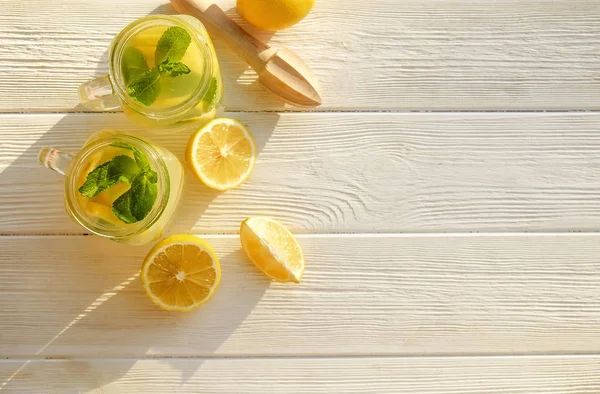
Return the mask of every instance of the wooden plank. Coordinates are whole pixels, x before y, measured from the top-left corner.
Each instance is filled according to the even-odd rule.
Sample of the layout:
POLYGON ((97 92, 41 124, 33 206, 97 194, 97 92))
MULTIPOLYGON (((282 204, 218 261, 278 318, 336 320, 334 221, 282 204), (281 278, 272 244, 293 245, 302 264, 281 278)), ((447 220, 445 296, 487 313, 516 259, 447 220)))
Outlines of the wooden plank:
POLYGON ((0 361, 0 385, 5 382, 4 388, 13 393, 31 393, 35 392, 54 393, 164 393, 168 392, 187 393, 306 393, 415 394, 462 394, 467 393, 490 394, 566 394, 597 394, 600 390, 600 378, 597 372, 600 367, 600 357, 542 357, 396 358, 259 359, 228 359, 98 360, 68 360, 0 361), (21 367, 18 373, 12 376, 21 367))
POLYGON ((223 278, 219 291, 205 307, 191 314, 169 313, 158 309, 147 299, 136 276, 147 248, 135 248, 88 236, 0 237, 0 357, 143 357, 147 355, 176 356, 261 356, 454 355, 600 352, 600 234, 567 235, 423 236, 381 235, 300 236, 300 242, 306 254, 307 270, 301 286, 271 283, 243 257, 237 236, 207 236, 222 260, 223 278))
MULTIPOLYGON (((174 223, 174 231, 193 231, 199 233, 237 233, 240 222, 248 216, 260 214, 277 217, 296 232, 459 232, 486 231, 597 231, 600 220, 600 115, 588 113, 558 114, 356 114, 225 113, 245 122, 256 137, 260 152, 255 170, 248 182, 235 190, 219 193, 209 190, 188 173, 181 210, 174 223)), ((62 177, 38 166, 35 155, 43 145, 52 145, 76 152, 91 132, 104 128, 136 130, 121 114, 93 115, 2 115, 0 122, 0 234, 39 234, 80 233, 81 229, 69 220, 63 209, 62 177)), ((143 134, 164 145, 181 157, 191 129, 184 129, 143 134)))
MULTIPOLYGON (((330 0, 317 2, 313 11, 305 21, 291 29, 275 33, 260 33, 261 38, 293 49, 314 69, 323 86, 324 103, 320 110, 361 109, 365 110, 476 109, 597 109, 600 105, 600 64, 597 58, 600 48, 597 27, 600 23, 600 8, 596 0, 500 0, 495 2, 472 0, 378 0, 366 7, 363 0, 330 0)), ((58 4, 40 0, 2 0, 0 20, 0 111, 76 111, 78 84, 107 72, 108 46, 113 37, 130 22, 149 13, 172 13, 164 0, 106 0, 101 2, 72 0, 63 0, 58 4)), ((256 75, 222 43, 217 40, 216 45, 225 78, 226 97, 224 104, 228 110, 279 110, 285 107, 256 84, 256 75)), ((219 3, 226 9, 233 7, 235 0, 224 0, 219 3)))

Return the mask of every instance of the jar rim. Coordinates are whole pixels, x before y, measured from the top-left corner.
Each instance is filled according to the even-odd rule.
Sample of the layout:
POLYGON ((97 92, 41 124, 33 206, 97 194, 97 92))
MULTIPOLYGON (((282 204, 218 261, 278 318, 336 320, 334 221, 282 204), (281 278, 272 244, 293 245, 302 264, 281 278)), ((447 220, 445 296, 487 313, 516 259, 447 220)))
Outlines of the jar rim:
POLYGON ((76 154, 70 166, 69 173, 65 182, 65 203, 69 212, 80 225, 92 233, 105 237, 116 239, 125 239, 139 234, 148 229, 159 220, 167 205, 170 193, 170 176, 166 165, 160 153, 149 143, 137 137, 126 134, 116 134, 87 143, 80 152, 76 154), (85 212, 77 201, 78 185, 76 181, 81 178, 82 165, 89 157, 100 149, 115 143, 119 142, 131 144, 145 155, 150 163, 150 167, 157 172, 157 197, 152 208, 146 217, 139 222, 118 226, 113 224, 109 225, 99 224, 97 220, 93 218, 85 212))
POLYGON ((206 60, 211 58, 212 54, 209 48, 209 44, 204 37, 196 32, 194 27, 184 20, 176 16, 158 14, 140 18, 126 26, 113 40, 111 44, 109 58, 109 76, 116 94, 129 108, 145 117, 156 120, 163 120, 175 117, 197 106, 201 100, 210 88, 210 83, 213 72, 213 62, 206 60), (173 107, 169 107, 163 110, 151 109, 131 99, 124 85, 120 64, 124 52, 130 39, 149 27, 159 25, 182 27, 189 33, 193 43, 198 49, 205 60, 203 70, 200 76, 200 82, 193 93, 186 99, 173 107))

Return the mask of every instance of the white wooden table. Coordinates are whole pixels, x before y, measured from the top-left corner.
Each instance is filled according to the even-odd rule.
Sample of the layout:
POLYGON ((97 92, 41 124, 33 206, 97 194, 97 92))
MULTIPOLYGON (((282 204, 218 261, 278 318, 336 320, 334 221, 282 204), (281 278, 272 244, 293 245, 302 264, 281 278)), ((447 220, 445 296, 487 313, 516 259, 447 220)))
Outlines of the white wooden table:
MULTIPOLYGON (((254 175, 240 189, 216 194, 188 176, 182 210, 170 233, 193 232, 212 242, 222 260, 223 281, 214 299, 199 311, 183 315, 159 311, 145 296, 136 273, 148 248, 128 247, 87 235, 67 218, 62 205, 62 178, 37 165, 36 152, 45 144, 76 151, 91 132, 105 127, 139 131, 119 113, 85 114, 77 105, 77 85, 107 72, 107 50, 112 37, 132 20, 150 13, 172 13, 165 0, 0 0, 0 320, 0 392, 15 393, 411 393, 600 393, 600 144, 600 64, 600 1, 588 0, 319 0, 309 18, 291 29, 259 37, 292 48, 313 67, 324 87, 324 104, 314 112, 300 113, 277 102, 256 83, 256 75, 221 42, 214 40, 226 81, 225 115, 245 122, 256 137, 260 151, 254 175), (258 214, 276 217, 297 233, 306 254, 307 270, 301 286, 270 283, 250 265, 241 252, 237 232, 243 218, 258 214)), ((148 134, 180 156, 190 129, 148 134)), ((230 9, 235 2, 228 0, 220 3, 230 9)))

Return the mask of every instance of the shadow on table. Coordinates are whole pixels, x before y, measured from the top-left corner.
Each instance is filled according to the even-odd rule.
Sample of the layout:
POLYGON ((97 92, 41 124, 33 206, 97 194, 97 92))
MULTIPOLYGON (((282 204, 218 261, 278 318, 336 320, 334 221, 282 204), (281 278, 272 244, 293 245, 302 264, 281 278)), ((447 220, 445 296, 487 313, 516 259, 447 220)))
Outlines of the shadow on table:
MULTIPOLYGON (((138 277, 140 265, 150 246, 136 247, 114 243, 96 236, 78 237, 56 236, 39 238, 39 243, 26 253, 20 253, 21 264, 29 270, 49 273, 26 279, 27 290, 15 299, 14 308, 0 311, 0 321, 11 322, 12 329, 4 329, 0 352, 4 352, 8 344, 16 344, 15 350, 6 350, 6 357, 16 355, 27 360, 8 373, 0 376, 0 391, 16 391, 40 370, 33 370, 37 360, 46 358, 83 356, 89 358, 115 357, 114 348, 120 349, 116 357, 124 357, 112 367, 99 371, 89 366, 93 362, 68 362, 63 372, 70 388, 67 392, 111 387, 135 365, 136 358, 187 355, 212 356, 232 336, 249 315, 265 293, 270 283, 247 261, 236 238, 221 240, 216 252, 227 252, 221 259, 223 278, 215 297, 198 311, 182 314, 160 311, 144 294, 138 277), (89 367, 70 372, 68 365, 83 364, 89 367)), ((32 144, 0 173, 0 187, 11 191, 6 197, 6 203, 0 205, 0 226, 6 234, 85 234, 85 230, 70 221, 63 209, 64 178, 42 167, 37 162, 38 151, 46 145, 75 153, 81 148, 91 133, 104 129, 114 129, 139 134, 165 147, 182 159, 188 137, 198 125, 186 124, 167 130, 142 130, 129 122, 122 113, 98 114, 39 115, 20 140, 32 144), (48 123, 54 121, 54 125, 36 141, 36 133, 46 129, 48 123)), ((200 217, 221 194, 202 185, 186 169, 186 180, 180 205, 170 232, 192 232, 200 217)), ((240 88, 249 68, 228 49, 217 48, 224 51, 225 65, 222 69, 226 95, 247 94, 247 89, 240 88)), ((280 115, 273 113, 260 114, 258 130, 251 129, 256 139, 259 156, 277 124, 280 115)), ((191 363, 173 363, 173 368, 180 368, 183 385, 203 363, 201 358, 191 363)), ((108 49, 99 60, 96 78, 108 72, 108 49)), ((151 13, 175 13, 169 4, 165 4, 151 13)), ((260 38, 266 42, 271 37, 270 33, 260 33, 260 38)))
MULTIPOLYGON (((92 369, 80 376, 68 376, 66 381, 75 384, 95 383, 93 389, 109 385, 127 373, 140 357, 189 355, 212 356, 245 320, 268 288, 269 282, 257 273, 241 251, 237 237, 215 239, 217 252, 221 258, 223 277, 221 285, 214 298, 199 310, 188 314, 178 314, 159 310, 144 294, 138 275, 140 265, 149 248, 123 245, 95 236, 53 236, 38 238, 30 251, 18 255, 23 266, 34 272, 47 272, 23 280, 26 289, 11 308, 0 311, 0 321, 9 322, 14 329, 4 329, 0 349, 9 349, 8 344, 16 344, 11 350, 0 350, 6 356, 13 356, 16 350, 20 359, 32 358, 15 367, 8 375, 0 376, 0 390, 16 391, 27 382, 26 376, 40 372, 33 369, 37 360, 47 357, 126 357, 115 367, 99 374, 92 369)), ((77 152, 92 132, 103 129, 113 129, 136 133, 165 147, 182 159, 188 137, 198 126, 191 123, 168 130, 144 131, 131 124, 122 113, 97 114, 40 115, 40 121, 32 126, 32 134, 46 127, 47 119, 56 119, 55 125, 34 142, 0 174, 0 183, 18 201, 0 206, 3 216, 0 220, 5 233, 35 234, 85 234, 85 230, 70 221, 63 207, 64 177, 40 166, 35 158, 44 145, 54 146, 68 152, 77 152)), ((221 194, 201 184, 188 171, 179 208, 174 217, 170 232, 193 232, 203 214, 221 194)), ((277 124, 279 114, 260 114, 260 126, 254 130, 259 155, 277 124)), ((186 382, 194 373, 189 363, 173 363, 173 368, 181 368, 181 381, 186 382)), ((202 365, 200 360, 192 365, 202 365)))
MULTIPOLYGON (((72 113, 67 115, 53 114, 42 114, 28 117, 27 128, 16 139, 15 147, 7 144, 0 148, 8 155, 20 150, 25 143, 30 145, 15 159, 4 157, 10 164, 0 172, 0 186, 5 192, 0 209, 0 234, 80 234, 84 231, 68 219, 63 206, 63 178, 59 175, 41 167, 37 161, 37 154, 43 146, 51 146, 70 153, 78 152, 91 134, 97 130, 112 129, 139 134, 170 150, 183 161, 185 146, 191 133, 198 128, 197 124, 189 123, 163 130, 142 130, 134 125, 121 113, 72 113), (48 130, 48 124, 56 123, 48 130)), ((198 182, 187 168, 181 203, 171 229, 179 232, 192 230, 201 216, 222 193, 208 188, 198 182)), ((258 115, 236 114, 224 114, 239 118, 243 122, 248 118, 260 120, 250 128, 255 138, 259 155, 271 136, 279 120, 280 114, 269 112, 258 115)), ((242 95, 246 93, 239 89, 237 79, 248 68, 236 57, 235 67, 223 69, 223 79, 235 88, 225 90, 225 96, 242 95)), ((100 56, 95 77, 99 77, 108 73, 108 48, 100 56)), ((168 3, 155 9, 152 13, 175 13, 168 3)), ((15 127, 21 127, 18 116, 14 118, 15 127)), ((82 110, 82 106, 77 106, 74 111, 82 110)))
MULTIPOLYGON (((203 357, 215 355, 219 350, 246 320, 269 287, 270 282, 249 263, 233 239, 215 245, 217 251, 233 250, 221 256, 222 282, 213 299, 199 310, 189 313, 176 313, 159 310, 144 294, 138 275, 139 266, 147 248, 135 248, 120 244, 111 244, 98 237, 86 237, 77 245, 68 243, 69 236, 45 242, 58 242, 65 250, 55 250, 51 256, 55 258, 63 253, 69 256, 56 266, 54 277, 29 281, 29 285, 44 293, 44 297, 32 302, 32 295, 26 295, 13 306, 21 312, 23 327, 13 333, 4 329, 6 343, 25 342, 22 346, 39 346, 33 357, 14 368, 9 375, 0 376, 0 390, 18 391, 32 384, 30 380, 44 374, 48 368, 56 368, 54 364, 39 365, 38 360, 46 358, 84 357, 90 361, 64 360, 52 381, 68 384, 68 393, 102 388, 103 392, 118 392, 118 382, 141 359, 158 358, 180 372, 180 384, 187 382, 202 365, 203 357), (188 362, 173 362, 166 357, 183 355, 196 357, 188 362), (39 315, 39 310, 52 312, 39 315), (110 362, 116 355, 118 363, 110 362), (70 293, 69 288, 78 290, 70 293), (57 289, 49 292, 50 287, 57 289)), ((41 271, 49 263, 35 255, 33 260, 22 262, 41 271)), ((2 321, 12 318, 9 311, 1 311, 2 321)), ((233 353, 232 345, 226 345, 224 352, 233 353)), ((39 253, 45 253, 44 241, 39 253)))

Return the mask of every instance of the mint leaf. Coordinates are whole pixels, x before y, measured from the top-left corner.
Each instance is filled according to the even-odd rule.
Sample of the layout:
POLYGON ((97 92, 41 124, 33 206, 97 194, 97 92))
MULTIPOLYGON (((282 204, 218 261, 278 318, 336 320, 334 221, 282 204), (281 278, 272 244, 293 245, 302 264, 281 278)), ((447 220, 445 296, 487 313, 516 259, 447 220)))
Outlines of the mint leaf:
POLYGON ((128 83, 149 69, 144 56, 142 52, 136 48, 132 47, 127 47, 124 51, 122 57, 122 70, 125 82, 128 83))
POLYGON ((160 74, 157 68, 153 68, 137 76, 128 86, 128 92, 130 97, 144 105, 148 106, 154 103, 160 92, 159 84, 160 74))
POLYGON ((153 184, 156 184, 158 180, 158 177, 156 172, 150 169, 149 169, 145 171, 145 175, 149 182, 153 184))
POLYGON ((84 183, 78 190, 80 194, 86 197, 91 198, 96 196, 108 188, 119 182, 125 182, 129 183, 140 171, 134 160, 128 156, 122 155, 115 157, 111 160, 102 164, 88 174, 84 183))
POLYGON ((156 199, 158 193, 157 188, 157 173, 151 170, 141 172, 133 179, 131 187, 128 191, 119 197, 113 204, 113 212, 117 218, 128 224, 140 221, 146 217, 152 208, 156 199))
POLYGON ((131 224, 137 222, 137 219, 132 215, 130 207, 131 203, 131 195, 130 190, 121 195, 113 204, 112 209, 113 214, 120 220, 127 224, 131 224))
POLYGON ((216 106, 218 100, 217 92, 218 94, 218 85, 216 77, 213 77, 210 82, 207 92, 203 98, 203 100, 206 104, 205 108, 210 109, 216 106))
POLYGON ((155 51, 155 63, 159 66, 148 70, 147 65, 142 53, 133 47, 129 53, 127 48, 123 58, 123 72, 125 76, 126 82, 132 81, 128 84, 128 92, 130 97, 134 100, 146 106, 152 105, 160 93, 160 83, 161 75, 176 77, 181 75, 190 73, 189 67, 179 61, 185 54, 191 42, 191 35, 184 29, 177 26, 173 26, 166 30, 161 36, 157 44, 155 51))
POLYGON ((155 64, 160 64, 166 61, 171 62, 177 62, 184 56, 191 41, 191 37, 185 29, 177 26, 172 26, 163 33, 158 42, 155 53, 155 64))
POLYGON ((128 143, 120 142, 115 142, 110 145, 117 147, 120 147, 126 149, 132 150, 134 155, 135 161, 139 168, 145 170, 150 168, 149 162, 146 156, 140 151, 132 145, 128 143))
POLYGON ((167 75, 172 77, 176 77, 183 74, 189 74, 191 71, 186 65, 180 62, 162 62, 158 67, 159 71, 161 75, 167 75))

